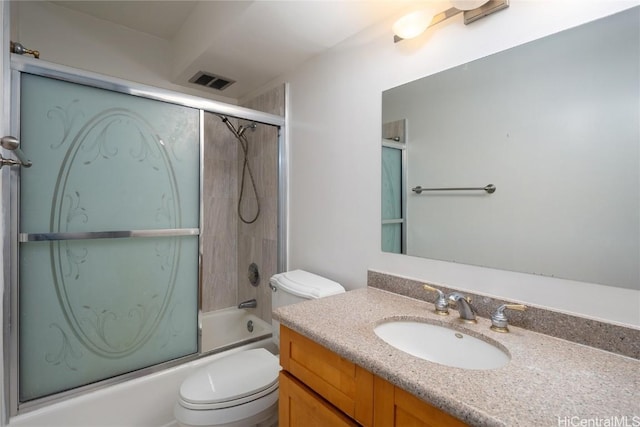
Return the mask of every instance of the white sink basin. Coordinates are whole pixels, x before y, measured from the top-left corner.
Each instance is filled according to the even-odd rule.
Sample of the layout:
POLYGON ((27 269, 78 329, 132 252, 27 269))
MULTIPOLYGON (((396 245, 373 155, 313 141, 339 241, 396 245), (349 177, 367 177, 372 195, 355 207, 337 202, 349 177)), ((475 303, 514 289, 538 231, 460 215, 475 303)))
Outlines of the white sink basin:
POLYGON ((377 326, 373 329, 377 336, 392 346, 404 352, 426 360, 448 366, 467 369, 486 370, 499 368, 507 364, 510 359, 509 355, 498 347, 488 342, 446 327, 414 321, 388 321, 377 326))

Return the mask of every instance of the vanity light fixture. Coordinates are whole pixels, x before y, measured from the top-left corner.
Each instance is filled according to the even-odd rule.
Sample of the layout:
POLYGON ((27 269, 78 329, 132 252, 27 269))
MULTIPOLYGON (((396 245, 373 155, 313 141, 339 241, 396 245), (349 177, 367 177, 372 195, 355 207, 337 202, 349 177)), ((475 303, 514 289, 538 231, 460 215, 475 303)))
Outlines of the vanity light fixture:
POLYGON ((460 13, 464 13, 464 24, 468 24, 505 8, 509 7, 509 0, 450 0, 453 7, 435 15, 427 9, 420 10, 412 12, 402 17, 395 22, 392 27, 394 34, 394 42, 396 43, 405 39, 414 38, 421 34, 428 28, 446 20, 460 13))
POLYGON ((477 8, 489 2, 486 0, 451 0, 452 6, 459 10, 463 11, 472 10, 477 8))
POLYGON ((399 19, 393 24, 392 29, 395 35, 401 39, 410 39, 416 37, 425 31, 433 20, 435 14, 428 9, 415 11, 404 16, 399 19))

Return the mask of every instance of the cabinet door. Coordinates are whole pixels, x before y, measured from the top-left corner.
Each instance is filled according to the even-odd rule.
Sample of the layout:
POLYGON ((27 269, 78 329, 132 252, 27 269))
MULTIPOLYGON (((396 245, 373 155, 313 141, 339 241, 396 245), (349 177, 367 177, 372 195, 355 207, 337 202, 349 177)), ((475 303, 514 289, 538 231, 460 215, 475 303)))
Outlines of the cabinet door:
POLYGON ((280 362, 282 367, 296 378, 309 387, 342 412, 364 426, 371 426, 373 410, 373 374, 304 336, 282 325, 280 331, 280 362))
POLYGON ((284 371, 281 371, 279 379, 279 427, 355 427, 359 425, 339 411, 306 386, 284 371))
POLYGON ((463 427, 467 425, 461 421, 417 398, 409 393, 378 377, 374 377, 374 427, 463 427))

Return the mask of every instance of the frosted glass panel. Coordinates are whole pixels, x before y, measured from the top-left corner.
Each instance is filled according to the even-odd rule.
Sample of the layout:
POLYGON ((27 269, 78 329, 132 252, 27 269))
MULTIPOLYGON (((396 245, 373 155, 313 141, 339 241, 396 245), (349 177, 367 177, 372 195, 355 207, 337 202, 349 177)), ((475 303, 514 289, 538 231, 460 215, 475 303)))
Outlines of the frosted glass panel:
POLYGON ((403 224, 399 223, 392 224, 382 224, 382 251, 386 252, 397 253, 402 253, 402 230, 403 224))
POLYGON ((110 239, 50 242, 30 242, 21 246, 20 327, 20 400, 24 401, 72 388, 189 354, 197 352, 197 271, 198 238, 193 236, 166 238, 110 239))
MULTIPOLYGON (((19 400, 24 402, 195 353, 198 349, 197 319, 198 301, 198 236, 66 240, 48 242, 28 241, 20 244, 19 271, 19 400)), ((23 74, 21 82, 21 148, 34 165, 21 171, 20 192, 20 233, 55 233, 199 228, 199 111, 194 109, 27 74, 23 74)))
POLYGON ((386 252, 402 253, 403 247, 403 229, 404 225, 402 208, 403 198, 403 186, 402 179, 403 169, 402 160, 403 150, 391 147, 382 146, 382 219, 383 221, 381 234, 382 236, 382 250, 386 252), (394 222, 389 222, 389 220, 397 220, 394 222))
POLYGON ((388 147, 382 147, 382 219, 400 219, 402 214, 401 208, 402 204, 402 183, 401 179, 402 167, 402 150, 388 147))
POLYGON ((21 94, 21 147, 34 166, 21 172, 21 233, 176 228, 198 228, 199 196, 199 157, 198 111, 194 109, 27 74, 23 74, 21 94))

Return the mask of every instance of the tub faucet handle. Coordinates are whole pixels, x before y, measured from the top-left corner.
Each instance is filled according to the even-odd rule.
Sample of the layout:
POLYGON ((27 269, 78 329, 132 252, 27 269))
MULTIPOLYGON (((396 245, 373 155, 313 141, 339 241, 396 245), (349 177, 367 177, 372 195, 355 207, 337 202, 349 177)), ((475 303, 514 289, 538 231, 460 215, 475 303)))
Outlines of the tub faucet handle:
POLYGON ((508 320, 504 312, 505 309, 509 309, 513 310, 524 311, 526 310, 526 306, 521 304, 503 304, 491 315, 492 326, 489 328, 495 331, 504 333, 509 332, 508 327, 508 320))
POLYGON ((428 291, 433 291, 438 293, 438 296, 434 303, 435 305, 435 310, 436 314, 443 315, 449 315, 449 305, 445 295, 442 291, 434 287, 425 284, 422 288, 428 291))

